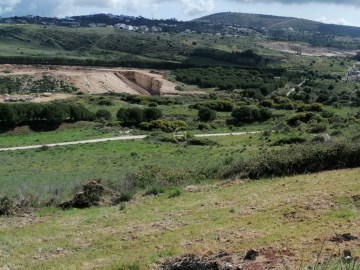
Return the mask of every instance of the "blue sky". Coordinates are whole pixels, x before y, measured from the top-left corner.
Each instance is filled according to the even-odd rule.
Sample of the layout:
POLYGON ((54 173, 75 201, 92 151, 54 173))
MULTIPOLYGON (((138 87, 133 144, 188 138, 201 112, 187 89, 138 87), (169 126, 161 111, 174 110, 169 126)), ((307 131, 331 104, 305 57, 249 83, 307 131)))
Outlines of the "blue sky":
POLYGON ((0 0, 0 15, 4 17, 16 15, 20 15, 63 16, 67 16, 97 13, 129 14, 130 15, 159 18, 174 18, 186 20, 217 12, 229 11, 265 14, 298 17, 330 23, 353 25, 360 26, 360 0, 133 0, 129 1, 121 0, 0 0))

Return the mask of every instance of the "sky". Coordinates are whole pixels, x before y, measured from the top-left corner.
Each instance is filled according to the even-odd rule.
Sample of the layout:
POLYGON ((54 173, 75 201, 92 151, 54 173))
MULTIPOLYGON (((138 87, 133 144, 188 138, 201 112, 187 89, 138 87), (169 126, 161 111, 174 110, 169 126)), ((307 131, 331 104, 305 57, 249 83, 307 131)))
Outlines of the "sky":
POLYGON ((55 16, 59 17, 100 13, 122 14, 152 18, 176 18, 180 20, 189 20, 213 13, 226 11, 286 16, 309 19, 329 23, 360 26, 360 0, 0 0, 0 16, 5 17, 13 16, 32 15, 46 16, 51 17, 55 16))

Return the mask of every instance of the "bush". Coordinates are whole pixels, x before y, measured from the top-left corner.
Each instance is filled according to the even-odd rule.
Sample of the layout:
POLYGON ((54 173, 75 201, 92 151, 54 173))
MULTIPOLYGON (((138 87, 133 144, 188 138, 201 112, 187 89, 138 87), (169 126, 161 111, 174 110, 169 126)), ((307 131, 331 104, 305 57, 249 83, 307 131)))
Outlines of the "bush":
POLYGON ((95 180, 87 183, 82 186, 82 192, 77 193, 72 200, 65 202, 60 204, 59 207, 63 209, 75 208, 84 209, 82 208, 87 208, 98 205, 105 191, 105 189, 101 184, 100 180, 95 180))
POLYGON ((270 99, 268 99, 261 101, 259 104, 260 106, 268 108, 274 108, 275 106, 275 105, 274 101, 270 99))
POLYGON ((190 109, 195 109, 199 110, 199 109, 204 107, 220 112, 230 112, 233 110, 234 106, 232 102, 224 100, 215 100, 213 101, 203 102, 192 105, 189 106, 190 109))
POLYGON ((14 205, 13 201, 9 198, 5 196, 6 197, 0 197, 0 216, 4 216, 11 215, 13 212, 14 205))
POLYGON ((327 129, 327 125, 323 124, 314 124, 316 125, 312 125, 308 130, 309 133, 322 133, 326 131, 327 129))
POLYGON ((142 122, 143 120, 143 111, 141 108, 137 107, 133 107, 131 108, 120 108, 118 111, 116 116, 119 122, 124 125, 129 126, 136 126, 142 122))
POLYGON ((151 187, 150 189, 145 192, 144 196, 151 196, 151 195, 155 196, 165 193, 165 189, 162 187, 151 187))
POLYGON ((335 170, 340 169, 360 167, 360 143, 329 143, 327 144, 306 145, 298 146, 294 146, 290 148, 276 151, 271 151, 246 161, 241 161, 232 165, 226 170, 225 175, 226 177, 233 176, 247 177, 252 179, 267 178, 282 176, 288 176, 298 174, 313 173, 328 170, 335 170))
POLYGON ((200 121, 205 122, 210 122, 216 119, 216 111, 213 110, 209 108, 205 107, 201 108, 200 108, 198 112, 198 116, 200 120, 200 121))
POLYGON ((107 110, 101 109, 97 111, 96 114, 96 118, 99 119, 103 119, 109 121, 110 121, 112 117, 110 112, 107 110))
POLYGON ((128 202, 132 200, 134 196, 134 193, 130 192, 124 192, 126 193, 121 193, 120 196, 117 197, 114 201, 114 203, 119 204, 119 203, 128 202))
POLYGON ((297 111, 300 112, 322 112, 323 110, 324 109, 322 104, 320 103, 311 103, 313 104, 306 105, 304 104, 300 106, 299 107, 297 111))
POLYGON ((321 122, 322 120, 323 119, 319 116, 311 112, 307 112, 309 113, 299 113, 293 116, 287 120, 287 124, 290 126, 298 126, 301 122, 304 123, 308 123, 313 121, 316 122, 321 122))
POLYGON ((138 126, 140 123, 148 121, 156 120, 162 118, 162 112, 160 109, 156 108, 147 108, 143 109, 139 107, 133 107, 131 108, 120 108, 117 113, 117 118, 120 123, 126 126, 138 126))
POLYGON ((172 198, 178 197, 182 194, 182 190, 178 188, 171 190, 169 196, 167 197, 172 198))
POLYGON ((238 124, 247 123, 260 122, 265 121, 271 118, 272 114, 270 110, 266 108, 259 108, 252 106, 240 106, 242 107, 235 108, 232 113, 233 121, 233 123, 238 124))
POLYGON ((186 122, 180 120, 174 121, 165 120, 159 119, 160 120, 156 120, 149 122, 143 122, 138 126, 142 129, 147 130, 153 130, 157 129, 161 130, 165 132, 173 132, 177 129, 182 128, 182 129, 186 129, 188 126, 186 123, 186 122))
POLYGON ((99 106, 113 106, 114 104, 114 102, 110 100, 100 100, 98 103, 99 106))
POLYGON ((210 130, 212 127, 207 123, 201 123, 198 125, 198 129, 201 130, 210 130))
POLYGON ((306 139, 301 137, 290 137, 292 138, 287 138, 281 139, 274 143, 273 146, 278 146, 292 144, 301 144, 306 142, 306 139))
POLYGON ((148 108, 144 109, 143 114, 143 121, 150 122, 150 121, 159 119, 163 117, 162 111, 160 109, 152 107, 153 108, 148 108))
POLYGON ((217 142, 206 139, 192 138, 187 141, 187 144, 191 145, 202 146, 217 146, 218 144, 217 142))

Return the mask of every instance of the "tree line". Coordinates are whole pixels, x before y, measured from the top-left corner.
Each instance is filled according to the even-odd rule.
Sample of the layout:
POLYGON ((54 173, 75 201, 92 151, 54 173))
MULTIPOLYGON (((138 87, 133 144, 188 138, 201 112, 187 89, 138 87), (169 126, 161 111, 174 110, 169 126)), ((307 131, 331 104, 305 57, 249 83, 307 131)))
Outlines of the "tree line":
POLYGON ((41 104, 35 103, 25 103, 21 104, 0 104, 0 126, 15 126, 20 125, 25 123, 30 124, 35 124, 39 122, 45 122, 52 125, 60 124, 66 121, 90 121, 95 119, 94 114, 84 107, 79 105, 52 103, 41 104))

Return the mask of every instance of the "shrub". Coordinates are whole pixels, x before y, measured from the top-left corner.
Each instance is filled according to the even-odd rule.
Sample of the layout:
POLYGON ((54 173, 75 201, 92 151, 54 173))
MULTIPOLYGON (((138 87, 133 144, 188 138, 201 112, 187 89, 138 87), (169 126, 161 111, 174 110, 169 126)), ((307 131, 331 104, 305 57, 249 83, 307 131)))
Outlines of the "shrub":
POLYGON ((154 187, 172 187, 181 185, 187 183, 193 177, 193 173, 187 170, 175 167, 166 167, 162 164, 163 165, 146 165, 139 170, 136 171, 129 174, 124 181, 124 182, 133 187, 133 190, 140 189, 148 189, 154 187))
POLYGON ((118 121, 124 125, 128 126, 132 126, 132 125, 136 126, 142 122, 143 120, 143 111, 141 108, 137 107, 134 107, 130 108, 120 108, 117 113, 116 118, 117 116, 118 121))
POLYGON ((100 100, 98 103, 99 106, 113 106, 114 104, 114 102, 110 100, 100 100))
POLYGON ((144 195, 145 196, 152 196, 150 195, 156 196, 164 193, 165 191, 166 190, 162 187, 152 187, 146 191, 144 195))
POLYGON ((226 170, 225 175, 227 177, 237 175, 241 177, 247 177, 252 179, 267 178, 281 176, 287 176, 297 174, 301 174, 319 172, 327 170, 335 170, 339 169, 360 167, 360 143, 329 143, 327 144, 323 144, 294 146, 290 148, 276 151, 271 151, 246 161, 237 162, 232 165, 226 170))
POLYGON ((320 115, 321 115, 321 117, 328 119, 334 117, 335 113, 331 111, 329 111, 325 110, 327 111, 322 111, 320 115))
POLYGON ((153 108, 148 108, 144 109, 143 114, 143 121, 150 122, 150 121, 159 119, 163 117, 162 111, 160 109, 152 107, 153 108))
POLYGON ((177 129, 182 128, 182 129, 186 129, 188 126, 186 123, 186 122, 180 120, 174 121, 165 120, 159 119, 160 120, 156 120, 149 122, 143 122, 138 126, 142 129, 147 130, 153 130, 157 129, 161 130, 165 132, 173 132, 177 129))
POLYGON ((210 122, 216 119, 216 111, 211 109, 207 107, 201 107, 198 112, 198 116, 200 120, 201 121, 206 122, 210 122))
POLYGON ((260 106, 268 108, 274 108, 275 106, 275 105, 274 101, 270 99, 268 99, 261 101, 259 104, 260 106))
POLYGON ((321 133, 326 131, 327 129, 327 125, 325 124, 314 124, 316 125, 312 125, 308 130, 308 132, 313 133, 321 133))
POLYGON ((187 139, 187 143, 190 145, 203 146, 217 146, 218 144, 217 142, 206 139, 192 138, 188 140, 187 139))
POLYGON ((103 119, 109 121, 110 121, 112 117, 110 112, 107 110, 101 109, 97 111, 96 114, 96 118, 99 119, 103 119))
POLYGON ((313 104, 306 105, 304 104, 300 106, 299 107, 297 111, 300 112, 322 112, 323 110, 324 109, 322 104, 320 103, 311 103, 313 104))
POLYGON ((169 196, 167 197, 172 198, 178 197, 182 194, 182 190, 178 188, 171 190, 169 196))
POLYGON ((76 194, 72 200, 60 204, 59 207, 63 209, 74 208, 78 208, 80 209, 87 208, 98 205, 105 191, 105 189, 101 184, 100 180, 95 180, 84 184, 82 187, 82 192, 76 194))
POLYGON ((268 120, 272 115, 270 110, 266 108, 259 108, 251 106, 240 106, 242 107, 235 108, 232 113, 233 121, 235 124, 248 123, 259 122, 268 120))
POLYGON ((117 113, 117 118, 121 123, 122 124, 126 126, 138 126, 140 123, 148 121, 156 120, 160 118, 162 118, 162 112, 160 109, 152 107, 153 108, 147 108, 143 109, 139 107, 133 107, 129 108, 120 108, 117 113))
POLYGON ((14 205, 13 201, 9 198, 5 196, 6 197, 0 197, 0 216, 11 215, 13 212, 14 205))
POLYGON ((158 107, 158 103, 154 102, 151 102, 147 105, 150 107, 158 107))
POLYGON ((281 139, 276 142, 272 145, 277 146, 278 146, 290 144, 301 144, 306 142, 306 139, 301 137, 290 137, 292 138, 287 138, 281 139))
POLYGON ((119 203, 128 202, 132 200, 134 196, 134 193, 130 192, 124 192, 126 193, 121 193, 120 196, 117 197, 114 201, 114 203, 119 204, 119 203))
POLYGON ((210 130, 212 127, 207 123, 201 123, 198 125, 198 129, 201 130, 210 130))
POLYGON ((308 123, 312 121, 317 122, 321 122, 322 118, 319 116, 311 112, 307 112, 309 113, 299 113, 293 116, 287 120, 287 124, 291 126, 298 126, 301 122, 304 123, 308 123))
POLYGON ((192 105, 189 106, 190 109, 195 109, 199 110, 201 108, 206 107, 213 110, 220 112, 230 112, 233 110, 234 106, 232 102, 224 100, 215 100, 213 101, 203 102, 192 105))

